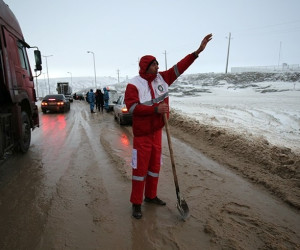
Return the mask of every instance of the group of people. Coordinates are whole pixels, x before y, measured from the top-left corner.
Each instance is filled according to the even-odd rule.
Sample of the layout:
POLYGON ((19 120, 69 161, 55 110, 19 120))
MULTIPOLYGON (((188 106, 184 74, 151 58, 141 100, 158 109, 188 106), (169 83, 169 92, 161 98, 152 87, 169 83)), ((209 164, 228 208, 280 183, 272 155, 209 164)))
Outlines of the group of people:
POLYGON ((102 93, 101 89, 96 89, 96 92, 94 93, 93 89, 89 89, 91 90, 87 93, 87 101, 90 105, 90 109, 91 113, 95 113, 94 108, 96 104, 96 110, 103 113, 104 108, 105 109, 108 110, 109 106, 108 107, 109 97, 108 89, 105 86, 103 89, 104 93, 102 93))

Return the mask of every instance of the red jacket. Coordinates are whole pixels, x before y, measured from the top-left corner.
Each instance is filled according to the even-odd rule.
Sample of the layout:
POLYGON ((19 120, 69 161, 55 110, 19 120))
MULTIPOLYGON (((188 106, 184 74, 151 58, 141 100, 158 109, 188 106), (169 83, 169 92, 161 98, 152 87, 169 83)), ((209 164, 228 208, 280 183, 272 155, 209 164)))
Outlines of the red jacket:
POLYGON ((126 88, 125 95, 125 103, 129 112, 131 112, 133 116, 133 122, 132 127, 134 136, 146 136, 164 127, 163 115, 156 113, 155 108, 163 101, 167 103, 169 102, 168 97, 168 87, 192 64, 197 57, 194 53, 188 55, 167 71, 160 72, 149 81, 145 73, 149 64, 156 58, 152 56, 146 56, 141 59, 140 64, 140 75, 131 79, 126 88))

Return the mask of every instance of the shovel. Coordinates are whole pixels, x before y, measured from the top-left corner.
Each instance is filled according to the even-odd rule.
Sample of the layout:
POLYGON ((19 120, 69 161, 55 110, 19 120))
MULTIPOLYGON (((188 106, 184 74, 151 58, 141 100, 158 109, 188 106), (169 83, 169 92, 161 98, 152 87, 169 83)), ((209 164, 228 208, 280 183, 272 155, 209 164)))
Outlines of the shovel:
POLYGON ((183 219, 184 221, 189 215, 189 210, 188 206, 186 202, 180 195, 179 185, 178 182, 175 165, 174 157, 173 152, 171 139, 169 129, 168 122, 166 114, 164 114, 163 117, 165 125, 167 135, 168 143, 170 154, 171 162, 172 166, 172 170, 174 178, 175 188, 176 190, 177 202, 176 206, 179 212, 183 219))

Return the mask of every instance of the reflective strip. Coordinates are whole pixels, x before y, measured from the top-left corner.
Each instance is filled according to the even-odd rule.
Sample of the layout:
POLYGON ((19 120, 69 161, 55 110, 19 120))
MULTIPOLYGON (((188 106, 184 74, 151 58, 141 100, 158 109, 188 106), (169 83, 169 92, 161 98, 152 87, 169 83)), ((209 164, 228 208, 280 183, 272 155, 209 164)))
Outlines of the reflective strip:
POLYGON ((153 103, 158 103, 162 101, 167 97, 168 97, 168 92, 166 92, 166 93, 156 98, 149 101, 147 101, 143 103, 140 103, 144 105, 150 105, 148 106, 155 104, 153 103))
POLYGON ((158 173, 154 173, 150 171, 148 171, 148 175, 154 177, 159 177, 159 174, 158 173))
POLYGON ((177 65, 177 64, 173 66, 174 70, 175 73, 178 78, 180 75, 177 65))
POLYGON ((132 176, 132 180, 140 181, 144 181, 146 176, 141 176, 143 177, 139 176, 132 176))
POLYGON ((133 114, 133 112, 135 108, 138 104, 136 103, 132 105, 129 110, 129 113, 133 114))

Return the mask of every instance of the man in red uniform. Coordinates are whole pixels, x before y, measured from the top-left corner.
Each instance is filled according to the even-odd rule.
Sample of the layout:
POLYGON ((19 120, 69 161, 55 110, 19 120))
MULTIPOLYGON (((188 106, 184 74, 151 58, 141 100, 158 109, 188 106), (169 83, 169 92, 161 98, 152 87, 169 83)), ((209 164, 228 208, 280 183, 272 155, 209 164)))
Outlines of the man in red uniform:
POLYGON ((157 187, 159 174, 161 163, 161 149, 162 129, 164 125, 163 116, 169 112, 168 88, 195 60, 198 56, 205 48, 207 44, 212 38, 212 34, 208 34, 202 41, 198 49, 194 52, 188 55, 167 71, 158 72, 158 63, 155 57, 148 55, 142 57, 139 63, 140 68, 139 75, 130 80, 126 88, 125 97, 125 101, 127 108, 133 115, 133 123, 132 127, 134 136, 133 141, 132 161, 131 165, 133 169, 132 174, 132 190, 130 199, 133 209, 132 216, 139 220, 142 216, 141 207, 145 191, 145 200, 143 201, 159 205, 166 205, 166 203, 157 197, 157 187))

